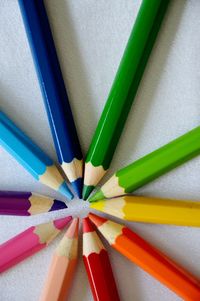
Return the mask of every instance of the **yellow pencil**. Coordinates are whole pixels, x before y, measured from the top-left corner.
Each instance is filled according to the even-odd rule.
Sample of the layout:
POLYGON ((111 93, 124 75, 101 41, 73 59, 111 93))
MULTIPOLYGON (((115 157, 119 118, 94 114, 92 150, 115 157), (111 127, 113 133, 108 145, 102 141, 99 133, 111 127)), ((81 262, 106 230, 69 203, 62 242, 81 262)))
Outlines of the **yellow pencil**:
POLYGON ((103 200, 96 202, 90 203, 90 208, 92 208, 122 219, 130 221, 151 223, 166 224, 176 225, 183 226, 189 226, 200 227, 200 202, 187 200, 179 200, 156 198, 152 197, 132 196, 125 196, 121 197, 115 198, 108 200, 103 200))

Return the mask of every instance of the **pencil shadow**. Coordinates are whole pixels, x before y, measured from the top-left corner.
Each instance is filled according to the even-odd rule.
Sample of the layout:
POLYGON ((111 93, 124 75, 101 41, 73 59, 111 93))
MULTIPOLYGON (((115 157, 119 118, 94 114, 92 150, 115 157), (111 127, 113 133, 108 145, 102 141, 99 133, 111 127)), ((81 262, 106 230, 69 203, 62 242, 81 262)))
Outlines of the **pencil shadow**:
POLYGON ((178 2, 171 2, 163 22, 148 62, 135 99, 127 121, 121 138, 117 149, 110 169, 103 181, 105 184, 105 182, 115 170, 122 167, 122 162, 127 159, 127 163, 133 161, 132 156, 139 140, 149 114, 154 104, 154 97, 156 94, 159 84, 160 79, 164 71, 170 50, 182 17, 186 3, 186 1, 180 1, 178 2), (125 153, 127 157, 123 157, 125 153))

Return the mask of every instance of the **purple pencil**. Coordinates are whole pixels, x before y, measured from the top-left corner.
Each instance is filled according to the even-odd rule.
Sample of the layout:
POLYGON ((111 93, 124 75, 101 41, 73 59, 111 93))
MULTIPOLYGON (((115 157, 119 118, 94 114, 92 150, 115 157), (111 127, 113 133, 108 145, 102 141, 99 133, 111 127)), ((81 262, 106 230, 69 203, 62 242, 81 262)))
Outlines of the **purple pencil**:
POLYGON ((53 211, 67 208, 66 204, 64 202, 48 197, 40 195, 35 194, 31 192, 6 191, 0 191, 0 214, 3 215, 7 215, 28 216, 33 215, 41 213, 53 211))

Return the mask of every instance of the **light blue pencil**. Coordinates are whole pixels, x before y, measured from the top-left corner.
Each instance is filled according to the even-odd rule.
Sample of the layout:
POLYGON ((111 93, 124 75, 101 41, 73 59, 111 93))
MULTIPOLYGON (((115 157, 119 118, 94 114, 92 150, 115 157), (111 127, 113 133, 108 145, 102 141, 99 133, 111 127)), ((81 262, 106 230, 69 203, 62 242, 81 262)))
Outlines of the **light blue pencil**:
POLYGON ((0 111, 0 143, 20 164, 36 179, 40 182, 63 194, 63 195, 69 199, 73 198, 72 194, 68 188, 63 178, 52 160, 25 134, 7 117, 4 113, 0 111))

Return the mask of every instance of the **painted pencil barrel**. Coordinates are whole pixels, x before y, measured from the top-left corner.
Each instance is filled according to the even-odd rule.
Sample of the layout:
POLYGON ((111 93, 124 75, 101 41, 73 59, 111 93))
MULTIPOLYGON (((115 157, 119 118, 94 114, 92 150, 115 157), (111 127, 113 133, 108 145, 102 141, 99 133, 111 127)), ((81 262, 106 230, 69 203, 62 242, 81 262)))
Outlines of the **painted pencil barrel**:
POLYGON ((173 291, 178 295, 185 300, 196 301, 200 300, 200 283, 198 279, 183 268, 179 264, 175 262, 159 250, 157 249, 134 232, 125 226, 111 221, 95 215, 90 213, 89 217, 94 223, 98 229, 111 245, 115 249, 131 261, 139 266, 173 291))
POLYGON ((107 251, 106 250, 88 218, 83 218, 83 259, 87 274, 94 300, 97 301, 120 301, 112 270, 107 251))
POLYGON ((30 256, 44 248, 51 242, 64 227, 68 224, 72 217, 66 217, 61 219, 55 220, 51 222, 31 227, 2 244, 0 246, 0 273, 10 268, 30 256))
POLYGON ((140 159, 125 167, 116 172, 102 187, 102 188, 93 195, 89 200, 91 202, 107 198, 123 195, 134 191, 144 185, 150 182, 169 171, 191 159, 200 154, 200 128, 199 126, 160 148, 148 154, 140 159))
POLYGON ((200 202, 188 200, 188 201, 159 198, 138 196, 124 196, 107 200, 103 200, 96 202, 90 203, 90 208, 92 208, 116 217, 129 221, 150 223, 163 224, 175 225, 180 226, 187 226, 200 227, 200 202))
POLYGON ((8 191, 0 191, 0 215, 9 215, 28 216, 56 210, 65 209, 67 208, 66 204, 63 202, 55 199, 30 192, 8 191))
POLYGON ((147 63, 167 8, 170 1, 166 1, 154 1, 150 3, 149 1, 143 1, 136 20, 127 45, 114 81, 105 106, 91 143, 86 159, 83 196, 85 200, 104 175, 108 169, 121 134, 136 93, 147 63))
POLYGON ((51 159, 27 136, 2 112, 0 112, 0 142, 3 147, 37 180, 44 184, 63 194, 68 198, 72 200, 73 196, 68 188, 63 178, 51 159))
POLYGON ((77 217, 72 222, 63 238, 60 242, 53 256, 44 289, 41 296, 40 301, 66 301, 68 294, 69 289, 73 278, 77 262, 78 248, 78 227, 79 225, 77 217))
POLYGON ((43 0, 18 0, 20 7, 33 57, 45 105, 59 162, 70 181, 78 194, 81 194, 82 186, 82 177, 83 167, 81 147, 79 142, 75 125, 70 106, 67 93, 61 71, 51 30, 43 0))

